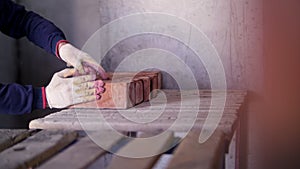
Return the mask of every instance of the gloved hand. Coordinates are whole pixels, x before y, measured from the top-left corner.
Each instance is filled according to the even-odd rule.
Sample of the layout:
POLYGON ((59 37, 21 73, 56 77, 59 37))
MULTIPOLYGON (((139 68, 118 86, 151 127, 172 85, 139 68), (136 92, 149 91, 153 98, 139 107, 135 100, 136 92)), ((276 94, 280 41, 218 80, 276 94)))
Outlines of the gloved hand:
POLYGON ((99 78, 99 76, 104 80, 108 78, 108 77, 104 69, 90 56, 86 53, 78 49, 72 45, 68 43, 64 43, 59 46, 59 55, 61 58, 63 60, 68 64, 72 66, 76 69, 77 69, 80 75, 92 74, 96 74, 99 78))
POLYGON ((50 108, 65 108, 71 105, 92 101, 97 100, 101 98, 100 94, 104 92, 104 88, 103 87, 104 83, 100 80, 95 82, 96 76, 94 75, 86 75, 82 76, 72 77, 75 72, 75 69, 65 69, 57 73, 55 73, 49 85, 45 88, 47 101, 50 108))

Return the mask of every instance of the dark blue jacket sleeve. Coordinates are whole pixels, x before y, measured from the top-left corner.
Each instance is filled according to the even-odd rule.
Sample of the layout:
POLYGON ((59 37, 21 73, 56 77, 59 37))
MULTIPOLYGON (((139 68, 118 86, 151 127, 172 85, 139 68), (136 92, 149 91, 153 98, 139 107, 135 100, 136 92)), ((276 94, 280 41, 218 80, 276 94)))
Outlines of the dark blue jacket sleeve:
MULTIPOLYGON (((35 13, 30 11, 26 11, 24 7, 20 5, 16 4, 10 0, 0 0, 0 31, 7 35, 17 39, 25 36, 32 42, 38 46, 44 49, 48 52, 54 54, 56 53, 56 47, 57 43, 61 40, 65 40, 65 36, 61 30, 54 25, 54 24, 35 13)), ((46 101, 45 97, 46 96, 42 94, 43 88, 34 88, 31 86, 24 86, 16 84, 12 84, 6 85, 0 84, 0 114, 23 114, 30 113, 32 110, 37 109, 45 108, 46 101)))
POLYGON ((42 89, 40 88, 34 88, 31 86, 24 86, 17 84, 12 84, 6 85, 0 84, 0 114, 11 114, 15 115, 22 114, 30 113, 33 109, 42 109, 43 107, 42 89))
POLYGON ((32 42, 45 50, 50 53, 55 54, 56 46, 57 42, 61 40, 65 40, 65 36, 62 31, 58 28, 51 22, 47 20, 35 13, 30 11, 26 11, 24 7, 20 5, 16 4, 10 0, 0 0, 0 31, 7 35, 17 39, 26 36, 32 42))

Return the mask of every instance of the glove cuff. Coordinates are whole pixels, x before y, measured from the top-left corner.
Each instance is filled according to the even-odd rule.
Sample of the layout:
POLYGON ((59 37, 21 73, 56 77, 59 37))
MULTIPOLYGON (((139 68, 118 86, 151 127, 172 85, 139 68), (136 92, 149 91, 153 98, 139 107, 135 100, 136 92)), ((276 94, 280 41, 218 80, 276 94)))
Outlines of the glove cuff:
POLYGON ((42 97, 43 105, 43 109, 46 109, 47 107, 47 101, 46 94, 45 87, 40 88, 42 89, 42 97))
POLYGON ((63 59, 61 58, 59 52, 59 48, 60 44, 65 43, 69 43, 69 41, 65 40, 61 40, 57 42, 56 47, 55 53, 57 58, 61 60, 63 59))
POLYGON ((41 87, 43 88, 34 88, 33 103, 33 108, 36 109, 46 109, 47 107, 47 101, 46 96, 45 87, 41 87))

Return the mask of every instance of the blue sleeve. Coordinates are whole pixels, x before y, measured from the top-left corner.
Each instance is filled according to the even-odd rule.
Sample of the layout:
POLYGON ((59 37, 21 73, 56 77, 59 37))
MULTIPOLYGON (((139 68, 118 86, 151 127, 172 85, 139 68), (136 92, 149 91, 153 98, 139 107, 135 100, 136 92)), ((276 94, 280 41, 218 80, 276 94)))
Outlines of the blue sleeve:
POLYGON ((41 88, 34 88, 31 86, 24 86, 17 84, 7 84, 9 85, 0 84, 0 114, 7 114, 18 115, 30 113, 32 110, 37 109, 42 109, 43 107, 42 91, 41 88))
POLYGON ((55 55, 56 45, 58 41, 66 39, 62 31, 58 28, 51 22, 47 20, 35 13, 30 11, 26 11, 24 7, 20 5, 16 4, 10 0, 0 0, 0 31, 7 35, 17 39, 26 36, 32 42, 38 46, 46 50, 46 51, 55 55))

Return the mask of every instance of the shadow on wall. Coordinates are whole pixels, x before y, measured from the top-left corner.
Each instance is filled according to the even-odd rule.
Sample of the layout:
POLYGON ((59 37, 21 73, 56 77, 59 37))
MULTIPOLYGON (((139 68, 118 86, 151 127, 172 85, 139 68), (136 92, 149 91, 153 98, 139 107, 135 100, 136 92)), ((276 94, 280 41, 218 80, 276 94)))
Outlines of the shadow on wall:
POLYGON ((118 71, 141 71, 141 65, 153 66, 145 68, 157 68, 161 67, 166 70, 162 70, 163 74, 163 89, 178 89, 179 87, 178 81, 181 81, 183 89, 191 89, 191 81, 194 77, 197 83, 199 89, 210 89, 209 77, 204 65, 196 54, 188 47, 178 40, 166 36, 154 34, 144 34, 142 35, 132 36, 116 44, 107 54, 103 59, 102 64, 106 70, 111 72, 118 71), (182 66, 190 70, 191 74, 184 70, 182 66))
POLYGON ((0 34, 0 51, 6 51, 0 53, 0 83, 6 83, 4 84, 16 82, 17 80, 17 73, 18 69, 17 66, 18 66, 17 62, 17 58, 16 53, 17 53, 16 48, 16 41, 13 39, 1 33, 0 34))
MULTIPOLYGON (((13 83, 17 81, 18 64, 17 60, 16 51, 17 53, 16 46, 16 41, 9 37, 1 33, 0 34, 0 52, 1 50, 0 57, 0 83, 5 84, 13 83)), ((9 115, 1 115, 0 113, 0 128, 5 128, 16 125, 15 121, 15 117, 13 117, 9 115)))

